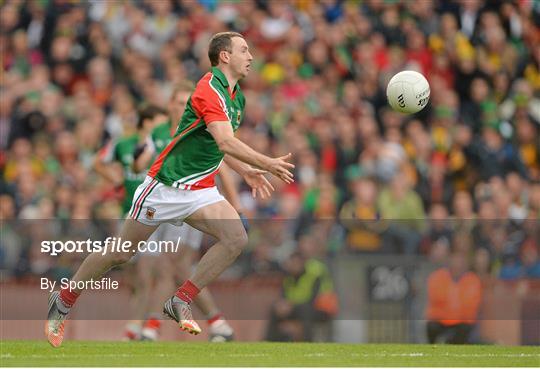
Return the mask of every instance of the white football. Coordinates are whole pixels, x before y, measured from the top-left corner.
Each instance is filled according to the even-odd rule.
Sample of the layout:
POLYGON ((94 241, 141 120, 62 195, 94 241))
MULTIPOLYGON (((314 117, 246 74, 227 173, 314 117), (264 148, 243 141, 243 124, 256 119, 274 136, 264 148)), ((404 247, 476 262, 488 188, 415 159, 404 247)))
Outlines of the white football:
POLYGON ((416 113, 423 109, 428 103, 430 96, 430 87, 428 82, 423 75, 415 71, 402 71, 393 76, 389 82, 386 91, 388 102, 393 109, 400 112, 410 114, 416 113))

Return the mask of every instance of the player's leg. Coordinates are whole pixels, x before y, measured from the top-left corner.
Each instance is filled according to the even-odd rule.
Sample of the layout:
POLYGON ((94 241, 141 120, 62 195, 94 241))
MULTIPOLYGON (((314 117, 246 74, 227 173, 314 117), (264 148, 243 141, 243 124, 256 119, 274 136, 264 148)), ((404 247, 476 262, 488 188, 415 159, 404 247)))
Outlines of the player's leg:
POLYGON ((235 209, 225 200, 204 207, 199 209, 187 218, 186 222, 195 228, 216 238, 219 241, 211 247, 201 259, 197 265, 190 279, 191 283, 200 289, 205 287, 216 278, 235 261, 247 244, 248 240, 247 235, 239 216, 235 209))
MULTIPOLYGON (((96 252, 91 254, 85 259, 72 279, 74 282, 97 280, 111 268, 126 262, 132 257, 136 245, 142 240, 146 240, 150 235, 154 231, 155 227, 145 225, 131 219, 127 219, 122 228, 120 235, 122 242, 131 241, 131 246, 126 248, 126 250, 102 253, 96 252)), ((49 298, 49 304, 48 317, 46 322, 45 331, 48 340, 52 346, 57 347, 62 343, 64 331, 64 321, 70 309, 76 301, 83 289, 64 289, 52 293, 49 298)))
POLYGON ((311 303, 305 303, 305 304, 294 305, 293 311, 291 315, 294 320, 300 321, 302 325, 303 337, 303 341, 308 342, 313 342, 313 330, 317 315, 317 312, 314 308, 311 303))
POLYGON ((158 262, 159 268, 157 268, 155 278, 157 282, 152 290, 147 317, 143 325, 141 337, 142 340, 155 341, 159 338, 159 332, 161 325, 163 303, 169 296, 171 290, 173 290, 176 284, 174 276, 175 272, 174 263, 172 257, 175 256, 167 253, 163 253, 157 258, 159 258, 158 262))
MULTIPOLYGON (((163 306, 163 302, 167 299, 177 283, 182 283, 189 278, 192 267, 192 262, 195 258, 196 253, 192 248, 187 245, 182 245, 180 255, 170 255, 162 254, 160 257, 157 279, 160 282, 156 284, 150 304, 151 304, 149 317, 144 323, 142 331, 142 340, 157 340, 161 324, 160 317, 156 312, 161 310, 163 306)), ((195 304, 206 317, 209 325, 210 332, 209 339, 214 342, 225 341, 231 341, 234 337, 234 332, 222 314, 208 288, 204 288, 194 300, 195 304)))
POLYGON ((428 341, 428 343, 433 344, 437 343, 438 339, 444 332, 445 328, 440 322, 432 321, 428 321, 426 326, 426 330, 428 341))
POLYGON ((190 303, 197 297, 201 290, 216 278, 228 267, 233 263, 247 244, 247 235, 237 212, 225 199, 201 207, 192 213, 185 221, 196 229, 214 236, 218 241, 201 259, 190 279, 186 281, 166 303, 164 309, 165 314, 179 323, 181 329, 197 335, 201 331, 199 326, 193 319, 191 312, 190 303))
MULTIPOLYGON (((129 242, 130 247, 120 251, 115 249, 114 252, 98 253, 92 253, 85 259, 71 280, 75 281, 87 281, 99 278, 111 268, 129 261, 135 254, 137 244, 141 241, 146 240, 154 231, 157 227, 143 224, 135 220, 127 218, 121 230, 119 237, 125 246, 129 242)), ((82 290, 77 289, 72 291, 79 294, 82 290)))
MULTIPOLYGON (((181 283, 189 278, 193 264, 197 259, 203 236, 201 232, 186 224, 179 227, 171 224, 163 223, 152 236, 164 240, 172 241, 176 244, 181 239, 180 253, 176 254, 161 254, 156 278, 160 282, 156 284, 151 303, 150 314, 144 324, 142 332, 142 339, 149 340, 156 340, 159 335, 160 322, 159 315, 155 313, 160 310, 176 283, 181 283)), ((209 291, 205 287, 194 300, 195 304, 207 318, 210 330, 210 341, 229 341, 233 339, 234 332, 223 316, 209 291)))
POLYGON ((293 337, 289 329, 286 329, 285 322, 293 317, 294 312, 292 304, 285 300, 279 300, 273 304, 270 311, 270 316, 267 323, 265 339, 267 341, 285 342, 292 341, 293 337))
POLYGON ((280 330, 280 323, 284 316, 280 315, 274 304, 271 308, 269 318, 267 322, 265 337, 266 341, 274 342, 281 341, 288 341, 285 334, 280 330))
MULTIPOLYGON (((126 287, 128 287, 130 291, 130 305, 136 303, 138 292, 137 283, 138 285, 137 270, 136 271, 137 265, 136 260, 132 260, 127 263, 123 269, 123 279, 125 283, 126 287)), ((124 329, 123 340, 132 341, 139 340, 141 336, 142 324, 141 320, 133 319, 129 320, 124 329)))
MULTIPOLYGON (((225 319, 216 303, 214 298, 208 287, 204 287, 193 301, 206 318, 209 328, 209 340, 215 342, 229 341, 233 340, 234 331, 225 319)), ((203 237, 203 233, 185 223, 181 228, 181 238, 185 247, 182 248, 181 257, 177 259, 177 283, 182 283, 190 278, 193 264, 198 260, 203 237)))
MULTIPOLYGON (((155 256, 156 261, 154 265, 152 277, 153 287, 150 293, 146 318, 143 325, 141 337, 142 340, 154 341, 158 339, 161 325, 161 310, 164 302, 175 285, 175 260, 178 255, 171 250, 162 250, 160 254, 155 256)), ((151 236, 149 241, 172 241, 175 245, 178 241, 180 227, 167 223, 162 223, 151 236)))
MULTIPOLYGON (((161 259, 160 250, 140 250, 136 257, 131 261, 135 261, 132 275, 133 279, 133 293, 130 300, 130 305, 134 307, 134 314, 133 319, 126 325, 126 331, 124 336, 130 340, 154 340, 158 338, 148 334, 147 326, 159 325, 160 314, 154 314, 152 297, 153 297, 153 289, 158 286, 160 281, 164 278, 162 270, 164 269, 161 264, 161 259)), ((158 242, 163 238, 161 230, 167 224, 161 224, 152 234, 147 241, 147 245, 154 242, 158 242)), ((168 273, 172 273, 169 269, 168 273)))
MULTIPOLYGON (((189 246, 187 246, 182 256, 178 261, 177 267, 177 283, 182 283, 187 280, 188 280, 191 275, 192 268, 197 259, 197 251, 189 246)), ((195 305, 198 307, 205 316, 212 316, 219 313, 219 309, 207 287, 203 288, 194 300, 195 305)))
MULTIPOLYGON (((123 223, 118 240, 121 246, 111 247, 106 247, 102 253, 92 253, 85 259, 72 279, 72 282, 84 282, 99 278, 112 267, 126 262, 131 259, 141 241, 147 240, 163 220, 153 219, 156 210, 162 219, 167 219, 168 215, 167 210, 168 188, 153 178, 147 177, 143 183, 136 190, 128 219, 123 223)), ((76 301, 83 288, 63 289, 59 292, 53 292, 49 299, 48 318, 46 324, 46 335, 50 344, 56 347, 60 345, 63 339, 64 321, 70 309, 76 301)))
POLYGON ((448 339, 448 343, 453 344, 464 344, 468 343, 470 334, 472 330, 473 326, 474 325, 461 323, 451 327, 453 328, 452 333, 448 339))
POLYGON ((148 313, 149 312, 150 298, 154 284, 155 278, 155 271, 159 257, 160 256, 150 253, 140 253, 136 262, 136 281, 135 279, 136 287, 135 292, 130 303, 134 308, 134 321, 131 323, 135 323, 139 325, 140 338, 142 338, 143 323, 144 323, 148 313))
MULTIPOLYGON (((160 262, 159 281, 153 293, 151 305, 151 312, 144 324, 142 332, 142 339, 154 341, 159 337, 159 331, 161 324, 159 319, 161 314, 156 313, 162 310, 164 301, 170 296, 170 293, 178 283, 181 283, 189 278, 191 267, 191 261, 194 260, 194 252, 192 248, 185 244, 181 244, 179 253, 175 255, 167 254, 169 255, 162 254, 160 262)), ((162 227, 167 226, 179 229, 176 233, 181 240, 185 243, 184 230, 187 226, 186 224, 180 227, 164 224, 156 232, 160 232, 162 227)), ((198 306, 199 295, 193 302, 198 306)), ((164 236, 164 232, 159 233, 164 236)), ((172 240, 172 238, 167 238, 167 240, 172 240)), ((200 292, 204 295, 204 290, 200 292)))

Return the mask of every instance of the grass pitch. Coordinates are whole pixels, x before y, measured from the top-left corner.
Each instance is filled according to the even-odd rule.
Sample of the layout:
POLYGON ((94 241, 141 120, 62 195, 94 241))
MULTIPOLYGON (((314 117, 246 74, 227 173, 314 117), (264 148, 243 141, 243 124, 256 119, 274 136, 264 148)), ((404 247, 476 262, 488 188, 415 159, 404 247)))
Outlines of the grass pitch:
POLYGON ((43 341, 1 341, 0 366, 139 366, 192 366, 232 366, 245 367, 268 366, 330 366, 334 367, 347 366, 483 366, 527 366, 536 367, 540 366, 540 347, 465 346, 437 345, 404 345, 312 343, 200 343, 168 342, 150 343, 67 341, 62 347, 55 349, 43 341))

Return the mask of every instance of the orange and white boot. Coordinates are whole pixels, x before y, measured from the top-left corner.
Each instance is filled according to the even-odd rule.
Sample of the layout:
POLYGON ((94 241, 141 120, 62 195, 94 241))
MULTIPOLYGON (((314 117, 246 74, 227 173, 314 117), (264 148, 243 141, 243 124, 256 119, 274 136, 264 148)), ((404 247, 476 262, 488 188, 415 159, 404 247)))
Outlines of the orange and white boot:
POLYGON ((193 318, 191 307, 187 302, 185 302, 176 296, 174 296, 169 299, 165 303, 163 311, 164 315, 168 318, 176 321, 179 325, 180 329, 194 335, 198 335, 202 331, 198 324, 193 318))
POLYGON ((49 297, 48 302, 48 313, 47 320, 45 324, 45 334, 49 343, 54 347, 59 347, 62 343, 64 336, 64 332, 65 320, 69 311, 69 308, 65 311, 61 311, 58 305, 58 301, 60 293, 59 291, 53 291, 49 297))

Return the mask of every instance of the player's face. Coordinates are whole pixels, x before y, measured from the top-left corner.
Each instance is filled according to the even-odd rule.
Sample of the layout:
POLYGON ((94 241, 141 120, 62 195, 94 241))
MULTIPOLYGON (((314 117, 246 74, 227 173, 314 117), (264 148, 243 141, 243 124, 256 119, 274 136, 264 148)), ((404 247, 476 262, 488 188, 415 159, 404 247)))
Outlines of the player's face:
POLYGON ((231 55, 230 64, 231 69, 241 78, 246 77, 249 72, 251 63, 253 58, 249 51, 249 47, 244 39, 239 37, 234 37, 231 41, 231 47, 232 51, 230 55, 231 55))
POLYGON ((151 119, 146 119, 144 122, 144 129, 148 131, 150 131, 158 125, 166 121, 168 117, 162 114, 157 114, 151 119))
POLYGON ((178 91, 175 95, 169 102, 168 111, 169 109, 169 115, 174 119, 180 119, 183 114, 189 98, 190 92, 178 91))

